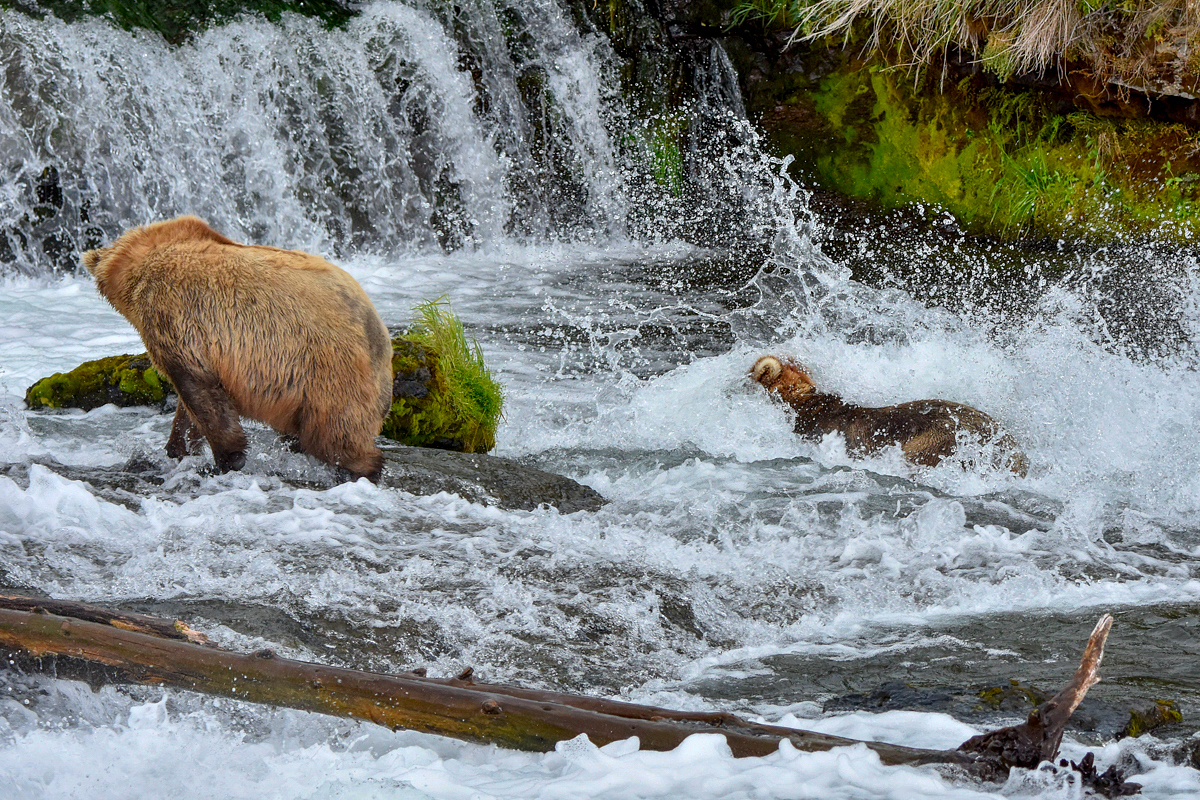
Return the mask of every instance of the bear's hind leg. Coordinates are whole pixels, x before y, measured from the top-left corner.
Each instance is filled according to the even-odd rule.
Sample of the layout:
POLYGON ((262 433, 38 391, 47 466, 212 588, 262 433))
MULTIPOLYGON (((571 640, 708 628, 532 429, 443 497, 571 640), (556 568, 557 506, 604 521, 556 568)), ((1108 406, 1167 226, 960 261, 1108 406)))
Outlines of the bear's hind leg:
MULTIPOLYGON (((167 370, 169 376, 191 421, 208 440, 218 471, 222 473, 241 469, 245 464, 246 437, 240 424, 238 411, 217 376, 213 374, 172 364, 167 370)), ((173 429, 171 440, 167 443, 169 448, 180 444, 173 429)), ((177 409, 176 425, 180 425, 180 413, 177 409)), ((187 432, 184 428, 179 438, 186 438, 187 432)))
POLYGON ((379 483, 382 474, 383 460, 382 452, 374 445, 374 433, 367 431, 356 432, 350 429, 344 420, 322 420, 309 416, 303 421, 298 438, 302 451, 328 464, 345 469, 354 481, 363 476, 374 483, 379 483))
POLYGON ((373 483, 378 484, 382 476, 384 458, 381 451, 375 448, 373 453, 365 454, 355 459, 354 464, 342 464, 350 472, 352 479, 356 480, 361 477, 365 477, 373 483))

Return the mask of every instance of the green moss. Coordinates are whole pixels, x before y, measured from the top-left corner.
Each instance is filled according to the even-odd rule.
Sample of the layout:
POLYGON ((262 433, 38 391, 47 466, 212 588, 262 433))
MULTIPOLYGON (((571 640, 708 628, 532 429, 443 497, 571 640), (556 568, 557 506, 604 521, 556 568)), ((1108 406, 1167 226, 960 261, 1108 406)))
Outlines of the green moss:
POLYGON ((447 387, 436 356, 430 349, 400 336, 393 340, 393 370, 395 377, 393 399, 390 412, 384 421, 381 433, 384 437, 412 446, 431 446, 445 449, 466 450, 465 444, 456 436, 455 415, 450 404, 446 402, 447 387))
POLYGON ((1145 708, 1136 708, 1130 711, 1130 717, 1129 721, 1121 732, 1120 737, 1137 737, 1148 731, 1166 724, 1182 722, 1183 718, 1175 703, 1170 701, 1157 701, 1152 705, 1145 708))
POLYGON ((774 110, 763 118, 778 147, 796 155, 798 176, 845 195, 874 202, 886 208, 917 202, 943 208, 956 216, 967 230, 977 233, 1052 237, 1082 235, 1111 238, 1143 233, 1181 240, 1195 235, 1194 221, 1200 209, 1200 133, 1177 124, 1147 120, 1099 118, 1087 112, 1056 113, 1040 93, 988 87, 978 78, 942 86, 934 75, 921 78, 874 63, 865 65, 845 56, 843 62, 810 87, 810 99, 796 104, 802 113, 790 115, 774 110))
POLYGON ((440 300, 422 304, 416 308, 417 318, 411 330, 393 341, 393 371, 395 376, 392 409, 384 423, 382 435, 403 443, 418 446, 430 446, 469 452, 487 452, 495 446, 495 430, 500 418, 503 401, 502 390, 487 369, 478 343, 468 339, 462 324, 446 302, 440 300))
POLYGON ((995 710, 1018 710, 1039 705, 1047 699, 1046 694, 1032 687, 1022 686, 1017 680, 1011 680, 1008 686, 989 687, 979 690, 977 694, 983 707, 995 710))
POLYGON ((998 707, 1002 695, 1005 690, 1001 687, 989 687, 978 692, 979 699, 986 705, 993 708, 998 707))
POLYGON ((54 408, 77 408, 88 410, 110 403, 120 406, 161 405, 171 389, 170 384, 151 366, 148 356, 142 354, 115 356, 88 362, 67 373, 57 373, 36 383, 26 391, 26 403, 31 409, 54 408))

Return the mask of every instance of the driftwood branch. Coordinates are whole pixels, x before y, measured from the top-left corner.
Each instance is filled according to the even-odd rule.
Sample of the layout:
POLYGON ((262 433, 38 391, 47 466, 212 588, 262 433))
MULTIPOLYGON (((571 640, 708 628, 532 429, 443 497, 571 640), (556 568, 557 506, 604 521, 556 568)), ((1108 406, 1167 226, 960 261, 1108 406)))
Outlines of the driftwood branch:
MULTIPOLYGON (((473 683, 468 672, 455 679, 432 679, 417 674, 383 675, 287 659, 268 649, 249 654, 235 653, 181 639, 64 615, 61 602, 54 614, 34 602, 31 610, 0 609, 0 647, 42 663, 43 670, 52 659, 56 674, 83 678, 92 683, 131 683, 169 686, 244 700, 372 721, 393 729, 410 729, 530 751, 551 751, 556 743, 586 733, 597 746, 636 735, 645 749, 669 750, 692 733, 723 732, 736 756, 769 755, 784 737, 803 750, 820 750, 857 743, 850 739, 751 723, 729 714, 694 714, 594 698, 473 683)), ((869 743, 886 763, 973 762, 971 756, 869 743)), ((84 612, 93 617, 96 609, 88 607, 84 612)))
POLYGON ((786 739, 799 750, 816 751, 863 743, 886 764, 940 764, 960 766, 980 775, 1001 776, 1012 766, 1032 767, 1056 754, 1064 724, 1093 682, 1112 617, 1105 616, 1092 635, 1081 666, 1068 688, 1036 710, 1025 724, 972 739, 959 751, 925 750, 755 723, 727 713, 692 713, 562 693, 474 683, 469 669, 454 679, 427 678, 422 671, 397 675, 384 675, 288 659, 266 649, 246 655, 219 649, 185 625, 63 601, 0 596, 0 648, 9 651, 12 662, 25 668, 88 681, 93 686, 114 683, 162 685, 248 701, 366 720, 394 729, 408 729, 527 751, 551 751, 557 742, 585 734, 597 746, 636 736, 644 750, 671 750, 694 732, 721 733, 736 757, 769 755, 786 739), (992 741, 1021 741, 1022 748, 996 748, 992 741))
POLYGON ((1065 725, 1090 688, 1100 680, 1097 673, 1107 637, 1113 621, 1111 616, 1106 614, 1099 621, 1091 634, 1079 667, 1067 687, 1034 709, 1024 723, 973 737, 960 746, 960 750, 992 755, 1008 766, 1034 767, 1043 761, 1052 760, 1058 752, 1065 725))
POLYGON ((212 646, 206 636, 193 630, 181 621, 172 622, 161 618, 116 611, 105 608, 75 602, 15 595, 0 595, 0 608, 24 611, 55 614, 80 620, 100 623, 124 630, 140 632, 164 638, 188 641, 212 646))

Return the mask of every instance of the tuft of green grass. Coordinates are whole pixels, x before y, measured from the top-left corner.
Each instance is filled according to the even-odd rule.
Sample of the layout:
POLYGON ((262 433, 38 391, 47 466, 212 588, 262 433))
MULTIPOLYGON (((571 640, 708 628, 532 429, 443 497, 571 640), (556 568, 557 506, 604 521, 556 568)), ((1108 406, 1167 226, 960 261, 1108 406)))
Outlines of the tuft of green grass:
POLYGON ((486 366, 481 348, 476 340, 466 334, 463 323, 453 312, 446 298, 421 303, 414 308, 415 319, 412 327, 405 338, 422 346, 436 354, 438 372, 443 380, 454 410, 453 415, 469 441, 466 450, 481 453, 494 446, 494 433, 501 416, 503 404, 503 391, 486 366))
POLYGON ((674 197, 682 197, 684 189, 683 163, 680 143, 686 123, 680 115, 658 118, 649 132, 648 139, 651 166, 655 182, 666 190, 674 197))

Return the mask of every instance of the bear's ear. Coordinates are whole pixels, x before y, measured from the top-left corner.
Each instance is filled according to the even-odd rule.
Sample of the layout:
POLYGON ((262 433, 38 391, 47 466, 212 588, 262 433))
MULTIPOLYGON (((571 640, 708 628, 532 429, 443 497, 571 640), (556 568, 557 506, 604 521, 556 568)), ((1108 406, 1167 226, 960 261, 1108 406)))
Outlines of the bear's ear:
POLYGON ((752 367, 751 374, 752 379, 765 386, 769 387, 777 380, 783 371, 783 367, 780 361, 777 357, 770 355, 766 355, 759 358, 752 367))
POLYGON ((815 386, 809 375, 796 363, 790 360, 784 361, 775 356, 768 355, 758 359, 751 371, 752 378, 773 393, 777 393, 786 402, 793 403, 801 400, 806 396, 815 392, 815 386))
POLYGON ((111 247, 106 247, 87 251, 83 253, 81 261, 91 274, 95 275, 97 266, 101 260, 111 249, 111 247))

